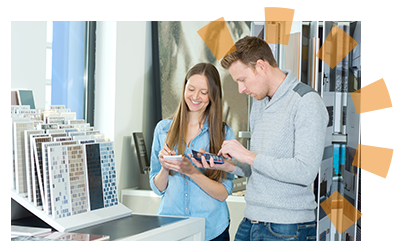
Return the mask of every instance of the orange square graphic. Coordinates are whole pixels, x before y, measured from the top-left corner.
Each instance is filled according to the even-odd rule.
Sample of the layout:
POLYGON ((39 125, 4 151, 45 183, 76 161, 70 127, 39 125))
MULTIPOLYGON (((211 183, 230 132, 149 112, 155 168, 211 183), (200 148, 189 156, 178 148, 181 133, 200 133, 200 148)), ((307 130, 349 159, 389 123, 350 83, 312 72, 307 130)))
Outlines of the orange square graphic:
POLYGON ((333 69, 345 57, 358 43, 349 35, 337 26, 334 26, 328 35, 317 54, 317 57, 324 61, 327 65, 333 69))
POLYGON ((290 30, 292 27, 292 21, 266 21, 265 24, 265 40, 266 40, 268 44, 279 44, 288 45, 289 41, 290 34, 290 30))
POLYGON ((294 9, 279 8, 271 7, 265 7, 265 26, 266 42, 269 44, 277 44, 288 45, 290 34, 294 13, 294 9))
POLYGON ((341 234, 357 221, 363 214, 360 212, 349 202, 339 193, 336 190, 330 197, 320 204, 323 209, 339 233, 341 234))
POLYGON ((293 21, 295 10, 296 9, 281 7, 264 7, 264 15, 265 21, 293 21))
POLYGON ((223 17, 210 23, 197 31, 200 36, 206 44, 215 57, 219 60, 229 53, 236 51, 236 47, 234 46, 234 42, 227 25, 223 17), (232 51, 232 47, 234 48, 232 51))

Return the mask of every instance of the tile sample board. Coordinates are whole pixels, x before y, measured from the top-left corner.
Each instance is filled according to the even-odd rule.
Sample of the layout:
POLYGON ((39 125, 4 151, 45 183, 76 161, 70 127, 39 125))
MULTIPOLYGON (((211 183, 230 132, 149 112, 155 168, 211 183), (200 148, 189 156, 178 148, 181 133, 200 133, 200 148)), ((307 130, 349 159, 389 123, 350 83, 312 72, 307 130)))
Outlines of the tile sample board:
POLYGON ((72 215, 83 213, 88 210, 88 200, 87 193, 86 180, 87 176, 86 169, 86 162, 84 159, 84 152, 83 145, 71 145, 67 146, 68 164, 69 175, 71 196, 70 195, 71 201, 72 215))
POLYGON ((32 172, 32 184, 33 190, 34 204, 37 206, 45 205, 44 188, 43 174, 42 159, 42 143, 45 142, 51 142, 51 137, 47 136, 48 137, 37 137, 31 138, 31 146, 32 148, 31 153, 32 151, 31 159, 33 159, 33 162, 31 170, 32 172))
POLYGON ((44 130, 25 130, 24 133, 25 153, 25 162, 26 174, 27 184, 28 200, 32 202, 33 202, 32 187, 31 168, 31 157, 30 144, 31 146, 30 139, 30 135, 41 136, 43 136, 44 132, 44 130))
POLYGON ((98 142, 93 144, 84 144, 86 153, 86 160, 88 175, 88 190, 90 201, 90 210, 94 210, 99 209, 104 207, 103 189, 101 164, 100 157, 100 148, 98 142))
POLYGON ((72 207, 71 209, 70 192, 70 188, 68 168, 67 146, 59 146, 57 147, 52 147, 48 148, 49 173, 51 201, 52 207, 52 217, 56 219, 59 218, 63 218, 71 215, 72 207))
POLYGON ((14 139, 13 143, 14 149, 15 167, 14 171, 15 175, 15 188, 17 193, 27 193, 26 169, 25 162, 26 164, 25 156, 24 130, 33 130, 34 128, 33 122, 13 122, 13 134, 14 132, 13 139, 14 139))
POLYGON ((49 176, 49 171, 48 152, 48 148, 50 147, 61 146, 61 142, 44 142, 46 143, 42 143, 42 158, 43 172, 44 186, 45 202, 44 211, 50 216, 52 211, 51 206, 50 183, 49 176))
POLYGON ((107 207, 119 204, 118 203, 117 191, 116 180, 115 160, 114 155, 114 142, 103 142, 99 143, 100 147, 100 153, 102 173, 103 190, 104 200, 104 206, 107 207))

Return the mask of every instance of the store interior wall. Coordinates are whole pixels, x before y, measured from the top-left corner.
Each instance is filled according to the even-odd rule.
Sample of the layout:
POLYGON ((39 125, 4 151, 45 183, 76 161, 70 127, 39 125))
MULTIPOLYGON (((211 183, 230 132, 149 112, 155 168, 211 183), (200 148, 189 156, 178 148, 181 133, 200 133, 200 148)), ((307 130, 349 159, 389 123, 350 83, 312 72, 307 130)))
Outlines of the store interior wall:
POLYGON ((47 21, 13 21, 11 24, 11 89, 16 88, 21 88, 32 89, 35 96, 36 108, 45 108, 45 94, 46 72, 46 29, 47 21))
POLYGON ((133 155, 133 147, 131 142, 132 132, 143 132, 148 151, 151 146, 154 124, 152 106, 151 95, 154 91, 148 89, 151 85, 152 74, 151 51, 151 22, 119 21, 117 22, 97 22, 95 85, 95 108, 94 127, 103 132, 114 141, 115 153, 117 168, 117 180, 119 193, 125 188, 138 186, 139 169, 137 160, 133 155))

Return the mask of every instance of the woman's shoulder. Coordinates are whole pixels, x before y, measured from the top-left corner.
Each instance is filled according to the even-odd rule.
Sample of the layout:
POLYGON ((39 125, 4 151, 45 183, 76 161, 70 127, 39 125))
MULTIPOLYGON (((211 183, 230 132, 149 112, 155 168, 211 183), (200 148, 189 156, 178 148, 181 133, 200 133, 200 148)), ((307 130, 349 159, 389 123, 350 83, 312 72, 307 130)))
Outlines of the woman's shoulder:
POLYGON ((163 131, 165 131, 163 130, 168 131, 170 126, 172 122, 172 119, 170 118, 166 118, 168 119, 164 119, 158 122, 155 129, 158 130, 163 131))
POLYGON ((232 129, 227 123, 223 122, 223 127, 225 130, 225 132, 232 130, 232 129))
POLYGON ((228 123, 223 122, 225 133, 225 138, 228 139, 232 139, 232 138, 234 139, 235 138, 233 129, 227 124, 228 123))

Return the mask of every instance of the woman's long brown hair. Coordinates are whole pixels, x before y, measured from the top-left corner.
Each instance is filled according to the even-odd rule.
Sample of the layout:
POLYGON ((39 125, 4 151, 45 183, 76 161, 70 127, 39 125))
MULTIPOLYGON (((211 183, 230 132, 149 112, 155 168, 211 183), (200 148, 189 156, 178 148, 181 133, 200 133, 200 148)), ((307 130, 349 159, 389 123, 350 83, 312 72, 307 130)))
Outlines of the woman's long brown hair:
MULTIPOLYGON (((199 63, 192 67, 187 73, 184 80, 182 96, 180 103, 176 111, 171 117, 173 119, 166 138, 167 145, 172 149, 178 144, 178 150, 177 154, 184 154, 186 138, 186 133, 188 125, 188 117, 189 110, 184 98, 185 94, 185 87, 190 77, 194 75, 203 75, 206 77, 208 85, 208 95, 210 101, 202 117, 199 121, 199 126, 203 125, 208 113, 208 120, 210 143, 209 152, 216 154, 220 149, 225 137, 225 124, 222 120, 222 93, 220 77, 218 71, 215 66, 209 63, 199 63)), ((226 178, 226 172, 219 170, 213 170, 207 169, 205 175, 211 179, 220 182, 221 180, 226 178)))

